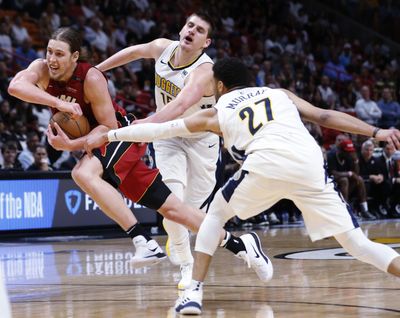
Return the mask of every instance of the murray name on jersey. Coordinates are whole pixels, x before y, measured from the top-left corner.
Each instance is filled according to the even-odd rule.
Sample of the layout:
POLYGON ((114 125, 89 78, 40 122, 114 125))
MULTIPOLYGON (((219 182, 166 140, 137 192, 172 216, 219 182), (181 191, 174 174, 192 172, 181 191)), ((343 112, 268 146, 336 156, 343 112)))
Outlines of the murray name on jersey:
POLYGON ((227 104, 225 107, 226 108, 235 109, 238 105, 240 103, 247 100, 255 97, 259 95, 261 95, 269 89, 267 88, 262 88, 254 92, 239 92, 244 95, 242 95, 234 98, 229 102, 227 104))

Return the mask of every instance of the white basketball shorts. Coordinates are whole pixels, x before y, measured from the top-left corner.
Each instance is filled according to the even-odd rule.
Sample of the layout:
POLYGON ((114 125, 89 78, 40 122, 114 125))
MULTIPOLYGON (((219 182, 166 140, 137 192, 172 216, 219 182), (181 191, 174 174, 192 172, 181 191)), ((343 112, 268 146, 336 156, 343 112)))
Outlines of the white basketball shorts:
POLYGON ((155 152, 156 164, 160 171, 164 182, 168 184, 168 182, 181 182, 184 186, 184 201, 188 204, 198 208, 204 203, 211 193, 215 186, 216 182, 216 171, 219 154, 219 137, 211 133, 206 133, 202 138, 185 138, 177 137, 164 140, 160 140, 153 143, 155 152))
POLYGON ((266 210, 283 198, 292 200, 301 211, 304 219, 305 225, 312 241, 339 234, 358 227, 358 223, 351 212, 349 207, 338 192, 334 189, 334 184, 328 177, 328 182, 319 188, 291 182, 267 178, 256 173, 240 169, 223 187, 222 193, 230 208, 242 219, 246 219, 256 215, 266 210))

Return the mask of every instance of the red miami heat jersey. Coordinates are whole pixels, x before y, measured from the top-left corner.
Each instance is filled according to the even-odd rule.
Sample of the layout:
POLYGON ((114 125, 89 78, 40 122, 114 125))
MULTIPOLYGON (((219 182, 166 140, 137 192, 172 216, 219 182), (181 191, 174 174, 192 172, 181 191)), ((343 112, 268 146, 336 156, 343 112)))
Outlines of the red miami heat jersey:
MULTIPOLYGON (((95 128, 99 124, 96 119, 92 110, 92 107, 90 103, 86 103, 84 97, 84 81, 87 73, 93 66, 88 63, 84 62, 78 62, 76 67, 71 78, 67 82, 63 82, 57 81, 50 79, 46 92, 62 100, 69 102, 74 102, 78 103, 81 107, 84 116, 88 119, 91 129, 95 128)), ((113 106, 116 112, 120 112, 122 115, 126 114, 125 110, 120 107, 113 101, 113 106)), ((51 108, 53 114, 59 111, 55 108, 51 108)))

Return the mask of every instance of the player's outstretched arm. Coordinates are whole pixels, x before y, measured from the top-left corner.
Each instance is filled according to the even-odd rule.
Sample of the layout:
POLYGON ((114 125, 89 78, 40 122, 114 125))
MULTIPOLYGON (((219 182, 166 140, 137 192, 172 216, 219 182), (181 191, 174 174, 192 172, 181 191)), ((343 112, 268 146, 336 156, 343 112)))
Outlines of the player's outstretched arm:
POLYGON ((314 106, 287 90, 281 90, 285 92, 294 103, 298 109, 301 115, 304 119, 318 124, 322 126, 334 129, 341 131, 373 137, 380 141, 386 141, 394 145, 396 149, 400 149, 400 131, 396 129, 381 129, 368 124, 365 122, 355 117, 339 111, 321 109, 314 106))
POLYGON ((171 42, 171 40, 160 38, 144 44, 140 44, 128 47, 121 50, 108 58, 96 66, 100 71, 106 71, 119 66, 124 65, 135 60, 143 58, 151 58, 156 59, 160 56, 162 52, 171 42))
POLYGON ((216 110, 213 108, 198 112, 184 119, 179 119, 162 123, 150 123, 136 124, 121 128, 88 135, 85 146, 85 150, 89 153, 93 150, 106 142, 119 141, 142 142, 150 142, 156 140, 169 138, 179 136, 187 136, 193 133, 204 131, 209 131, 220 135, 220 129, 216 110))

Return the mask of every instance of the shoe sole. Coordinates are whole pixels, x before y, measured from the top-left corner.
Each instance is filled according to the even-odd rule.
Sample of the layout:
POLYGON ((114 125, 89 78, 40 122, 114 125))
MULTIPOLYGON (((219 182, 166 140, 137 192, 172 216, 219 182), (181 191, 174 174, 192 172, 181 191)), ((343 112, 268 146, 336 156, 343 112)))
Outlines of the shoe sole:
POLYGON ((133 259, 130 260, 130 263, 133 269, 138 269, 143 267, 152 266, 159 263, 168 257, 164 254, 164 256, 150 258, 137 260, 133 259))
POLYGON ((199 308, 197 303, 193 303, 195 304, 191 306, 186 306, 179 311, 178 313, 181 315, 201 315, 202 312, 201 307, 199 308))

